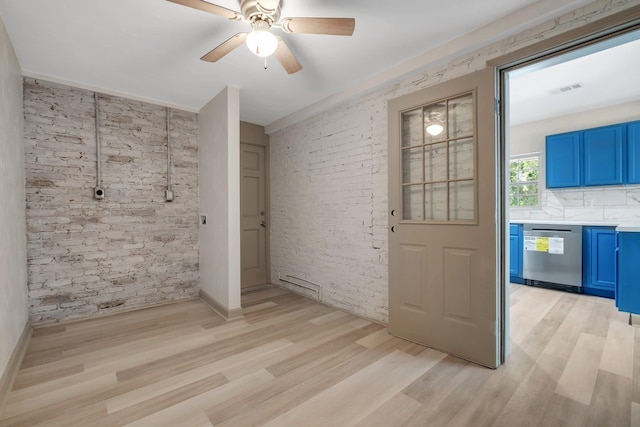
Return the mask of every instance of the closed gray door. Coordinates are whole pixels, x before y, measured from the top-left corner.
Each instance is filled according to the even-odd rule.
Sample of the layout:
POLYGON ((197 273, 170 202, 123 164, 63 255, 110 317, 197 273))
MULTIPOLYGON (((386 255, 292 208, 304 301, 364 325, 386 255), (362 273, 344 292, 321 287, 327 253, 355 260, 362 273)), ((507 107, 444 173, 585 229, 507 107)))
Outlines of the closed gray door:
POLYGON ((391 334, 494 368, 499 364, 497 283, 496 278, 496 238, 494 72, 487 69, 389 101, 389 329, 391 334))
POLYGON ((265 183, 265 147, 247 144, 241 144, 241 284, 242 288, 265 284, 266 280, 266 233, 267 227, 265 183))

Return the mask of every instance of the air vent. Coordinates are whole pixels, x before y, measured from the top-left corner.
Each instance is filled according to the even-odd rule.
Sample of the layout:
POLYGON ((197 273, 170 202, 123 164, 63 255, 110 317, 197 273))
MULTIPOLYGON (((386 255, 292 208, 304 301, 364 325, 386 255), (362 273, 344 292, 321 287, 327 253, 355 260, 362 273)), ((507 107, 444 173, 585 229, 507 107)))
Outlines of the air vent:
POLYGON ((551 95, 552 94, 557 94, 569 92, 583 87, 584 86, 580 83, 575 83, 573 84, 554 89, 549 91, 551 95))

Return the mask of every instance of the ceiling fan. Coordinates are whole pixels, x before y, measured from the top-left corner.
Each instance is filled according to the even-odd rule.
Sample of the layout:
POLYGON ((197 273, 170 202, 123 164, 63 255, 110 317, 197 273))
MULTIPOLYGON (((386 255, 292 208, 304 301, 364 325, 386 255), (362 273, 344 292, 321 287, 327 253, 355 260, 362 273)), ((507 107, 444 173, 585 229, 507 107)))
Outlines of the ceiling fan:
POLYGON ((227 18, 233 21, 243 21, 251 24, 252 31, 248 33, 240 33, 236 34, 203 56, 201 60, 214 63, 245 42, 250 51, 258 56, 265 58, 273 53, 289 75, 302 70, 302 66, 298 61, 283 40, 272 33, 270 28, 281 28, 285 33, 304 34, 318 34, 352 36, 355 26, 355 20, 351 18, 285 18, 280 21, 280 0, 240 0, 241 13, 201 0, 168 0, 168 1, 227 18))

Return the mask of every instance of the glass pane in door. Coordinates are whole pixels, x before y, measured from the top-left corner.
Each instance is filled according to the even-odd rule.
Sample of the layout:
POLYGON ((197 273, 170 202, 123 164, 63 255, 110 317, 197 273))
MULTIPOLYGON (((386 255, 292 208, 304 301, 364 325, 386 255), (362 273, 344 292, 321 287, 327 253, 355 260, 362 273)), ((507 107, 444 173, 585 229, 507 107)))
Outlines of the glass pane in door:
POLYGON ((423 210, 423 188, 422 183, 418 185, 409 185, 403 187, 403 220, 407 220, 420 221, 424 219, 423 210))
POLYGON ((424 117, 425 139, 426 144, 445 140, 446 136, 447 117, 446 106, 446 101, 435 103, 424 107, 424 117))
POLYGON ((474 181, 472 180, 465 181, 451 182, 449 192, 449 202, 450 220, 457 221, 469 221, 474 220, 475 205, 474 194, 474 181))
POLYGON ((447 158, 446 143, 427 145, 424 149, 425 163, 425 182, 446 181, 447 177, 447 158))
POLYGON ((429 184, 425 185, 425 219, 433 221, 447 221, 447 183, 437 183, 435 184, 429 184))
POLYGON ((461 97, 450 100, 449 102, 448 121, 448 135, 449 139, 454 139, 472 136, 474 132, 473 101, 473 94, 469 94, 461 97))
POLYGON ((455 180, 464 179, 472 179, 474 176, 474 141, 473 138, 449 141, 449 179, 455 180))
POLYGON ((422 161, 422 147, 405 149, 404 148, 402 161, 403 169, 403 183, 422 183, 423 179, 422 170, 423 172, 422 161))
POLYGON ((422 109, 417 109, 402 114, 402 147, 406 147, 422 145, 423 134, 422 133, 422 109))

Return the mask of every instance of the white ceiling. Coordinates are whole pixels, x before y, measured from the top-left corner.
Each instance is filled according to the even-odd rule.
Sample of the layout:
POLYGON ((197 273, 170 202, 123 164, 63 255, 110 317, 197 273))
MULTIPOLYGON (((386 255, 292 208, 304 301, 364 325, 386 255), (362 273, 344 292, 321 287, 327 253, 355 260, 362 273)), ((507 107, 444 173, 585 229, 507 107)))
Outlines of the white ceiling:
MULTIPOLYGON (((289 76, 274 59, 270 57, 268 70, 264 70, 262 61, 242 46, 216 63, 201 62, 199 58, 232 35, 248 29, 248 24, 229 21, 221 17, 160 0, 0 0, 0 14, 8 31, 25 75, 42 77, 182 108, 196 112, 227 85, 240 88, 241 120, 266 125, 331 96, 342 92, 433 49, 503 17, 513 17, 511 26, 494 25, 493 37, 497 37, 586 3, 590 0, 462 0, 452 1, 430 0, 406 0, 395 2, 384 0, 282 0, 282 17, 353 17, 357 21, 353 37, 284 34, 279 30, 273 30, 286 41, 303 66, 304 70, 289 76)), ((239 11, 238 0, 217 0, 216 4, 239 11)))
POLYGON ((509 80, 509 123, 514 125, 581 112, 632 101, 640 100, 640 81, 638 75, 640 68, 640 32, 622 37, 617 40, 577 51, 515 72, 509 80), (558 89, 578 84, 580 88, 563 91, 558 89))

